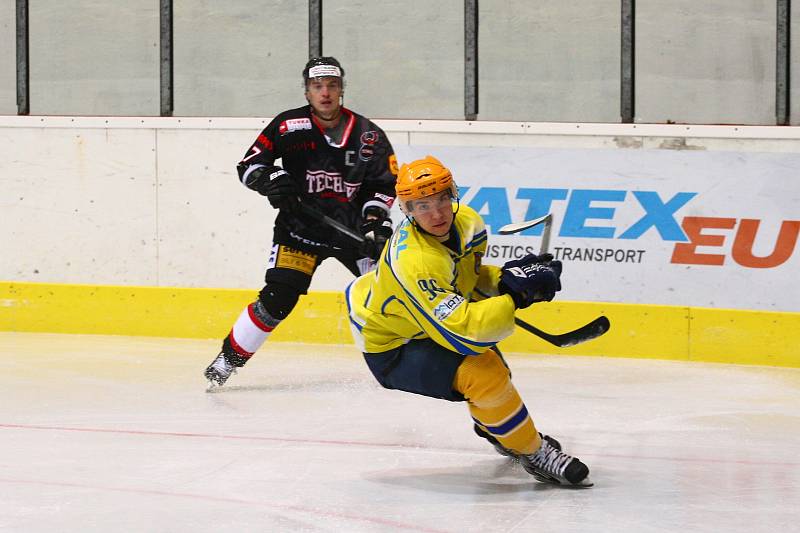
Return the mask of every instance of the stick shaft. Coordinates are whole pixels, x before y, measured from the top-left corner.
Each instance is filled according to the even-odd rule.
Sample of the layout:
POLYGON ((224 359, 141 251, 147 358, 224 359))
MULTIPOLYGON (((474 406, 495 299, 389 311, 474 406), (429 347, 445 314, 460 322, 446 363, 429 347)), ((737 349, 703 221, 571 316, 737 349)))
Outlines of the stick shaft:
POLYGON ((540 255, 548 252, 550 243, 551 231, 553 223, 553 218, 551 213, 544 222, 543 234, 540 246, 540 255))
POLYGON ((308 215, 316 219, 325 223, 336 230, 359 243, 364 243, 365 238, 354 230, 336 220, 313 208, 301 203, 300 206, 302 211, 308 215))

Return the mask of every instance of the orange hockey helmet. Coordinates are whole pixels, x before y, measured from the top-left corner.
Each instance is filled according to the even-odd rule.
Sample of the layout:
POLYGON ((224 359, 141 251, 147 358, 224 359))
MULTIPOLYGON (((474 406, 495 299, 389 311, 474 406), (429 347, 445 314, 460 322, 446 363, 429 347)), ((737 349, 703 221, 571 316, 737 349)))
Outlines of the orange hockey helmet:
POLYGON ((450 170, 434 157, 429 155, 424 158, 402 165, 399 171, 395 187, 401 210, 408 216, 411 209, 408 202, 435 194, 449 189, 453 199, 458 200, 458 191, 450 170))

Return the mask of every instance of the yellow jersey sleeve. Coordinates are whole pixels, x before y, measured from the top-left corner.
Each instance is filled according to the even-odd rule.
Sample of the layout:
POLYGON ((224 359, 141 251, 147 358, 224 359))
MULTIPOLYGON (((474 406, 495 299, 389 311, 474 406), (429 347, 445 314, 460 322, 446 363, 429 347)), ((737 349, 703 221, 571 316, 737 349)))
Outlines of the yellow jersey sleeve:
POLYGON ((481 265, 477 283, 475 287, 475 294, 481 296, 474 299, 479 300, 489 297, 499 296, 498 286, 500 278, 501 271, 500 267, 492 265, 481 265))

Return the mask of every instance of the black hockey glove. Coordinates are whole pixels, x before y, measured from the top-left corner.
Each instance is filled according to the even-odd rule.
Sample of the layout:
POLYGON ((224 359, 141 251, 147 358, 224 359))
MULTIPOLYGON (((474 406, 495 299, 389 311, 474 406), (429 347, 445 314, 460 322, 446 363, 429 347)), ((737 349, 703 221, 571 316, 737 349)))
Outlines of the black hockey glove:
POLYGON ((288 172, 277 166, 271 166, 269 167, 262 167, 254 170, 248 177, 245 185, 254 190, 267 197, 273 208, 292 212, 297 211, 299 203, 299 192, 296 184, 288 172))
POLYGON ((264 192, 273 208, 289 212, 296 212, 299 208, 299 192, 296 184, 289 174, 289 173, 282 169, 277 169, 269 175, 269 180, 264 187, 264 192))
POLYGON ((553 256, 549 254, 539 256, 530 253, 522 259, 507 262, 501 269, 501 277, 498 287, 500 294, 510 294, 517 308, 525 308, 536 302, 551 301, 557 292, 561 290, 560 277, 562 270, 562 262, 553 260, 553 256))
POLYGON ((361 225, 360 229, 365 238, 363 249, 364 254, 374 260, 378 260, 383 249, 393 232, 392 223, 391 219, 387 217, 384 211, 376 207, 377 212, 371 212, 368 207, 367 215, 373 214, 379 218, 368 220, 361 225))

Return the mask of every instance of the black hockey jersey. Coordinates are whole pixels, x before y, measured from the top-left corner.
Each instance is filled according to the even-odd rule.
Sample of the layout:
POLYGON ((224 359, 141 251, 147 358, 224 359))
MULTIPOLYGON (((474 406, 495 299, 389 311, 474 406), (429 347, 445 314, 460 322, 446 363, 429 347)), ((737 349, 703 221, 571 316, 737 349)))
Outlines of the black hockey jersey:
MULTIPOLYGON (((369 119, 342 107, 343 132, 338 143, 326 135, 324 129, 311 112, 310 105, 282 112, 272 120, 257 138, 237 167, 240 180, 245 184, 247 173, 261 166, 272 167, 280 157, 282 168, 289 173, 300 191, 300 201, 356 230, 363 221, 364 210, 372 205, 388 212, 394 202, 397 164, 393 149, 384 132, 369 119)), ((282 210, 277 216, 275 226, 275 242, 311 250, 320 247, 357 248, 357 244, 326 225, 301 213, 287 213, 282 210)))

